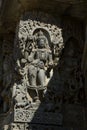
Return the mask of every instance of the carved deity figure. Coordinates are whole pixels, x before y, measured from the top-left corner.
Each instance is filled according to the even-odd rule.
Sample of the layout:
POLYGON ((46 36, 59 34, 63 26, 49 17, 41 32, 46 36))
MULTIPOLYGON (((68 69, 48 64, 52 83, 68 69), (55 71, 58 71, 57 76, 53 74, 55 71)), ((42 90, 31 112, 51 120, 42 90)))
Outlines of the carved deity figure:
POLYGON ((47 75, 50 75, 46 73, 49 72, 50 72, 51 69, 53 64, 52 55, 52 53, 50 49, 47 44, 47 40, 42 31, 39 31, 38 34, 38 38, 37 36, 36 43, 37 47, 34 49, 32 49, 32 51, 28 57, 28 62, 30 63, 28 72, 29 82, 31 87, 35 87, 40 86, 38 87, 44 88, 46 83, 46 80, 45 79, 47 75))
POLYGON ((23 108, 27 109, 31 106, 30 101, 29 101, 26 93, 23 88, 24 88, 24 86, 15 84, 13 87, 13 97, 12 95, 14 103, 17 109, 18 108, 23 108))

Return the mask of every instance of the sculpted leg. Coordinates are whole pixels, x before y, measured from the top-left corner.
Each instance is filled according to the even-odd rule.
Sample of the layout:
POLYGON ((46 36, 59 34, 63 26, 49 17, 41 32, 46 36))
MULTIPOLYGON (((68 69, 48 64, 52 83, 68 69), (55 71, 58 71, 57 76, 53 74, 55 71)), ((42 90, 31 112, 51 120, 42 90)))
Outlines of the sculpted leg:
POLYGON ((45 70, 44 69, 40 69, 38 73, 38 77, 39 83, 41 86, 42 87, 46 86, 45 85, 45 70))
POLYGON ((36 82, 37 72, 37 68, 32 65, 30 65, 29 68, 29 82, 31 86, 36 86, 36 82))

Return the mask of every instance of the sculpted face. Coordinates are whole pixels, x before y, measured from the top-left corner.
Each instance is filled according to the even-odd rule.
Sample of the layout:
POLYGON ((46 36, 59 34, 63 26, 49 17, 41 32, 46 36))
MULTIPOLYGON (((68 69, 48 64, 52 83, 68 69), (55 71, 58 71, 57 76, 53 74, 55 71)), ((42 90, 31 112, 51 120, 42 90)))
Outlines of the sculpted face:
POLYGON ((44 48, 45 46, 45 39, 42 38, 38 40, 38 47, 40 48, 44 48))

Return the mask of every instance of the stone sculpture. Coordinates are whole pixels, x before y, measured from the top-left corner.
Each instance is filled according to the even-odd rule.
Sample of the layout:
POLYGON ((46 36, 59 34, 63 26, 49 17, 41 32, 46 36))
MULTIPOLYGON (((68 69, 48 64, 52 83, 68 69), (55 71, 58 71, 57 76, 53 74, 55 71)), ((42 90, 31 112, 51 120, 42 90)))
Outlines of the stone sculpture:
MULTIPOLYGON (((64 48, 64 46, 61 29, 58 26, 40 22, 41 21, 34 21, 30 19, 26 21, 20 21, 20 24, 15 43, 14 48, 14 58, 16 62, 15 69, 20 78, 21 79, 15 83, 13 89, 14 110, 15 114, 14 115, 14 121, 17 122, 29 122, 33 121, 33 117, 35 113, 39 109, 39 105, 42 104, 39 112, 38 113, 34 122, 39 122, 42 114, 44 115, 44 119, 40 120, 43 122, 47 119, 49 123, 53 122, 55 125, 54 119, 52 119, 48 116, 48 112, 50 111, 53 117, 53 111, 57 112, 58 111, 53 110, 53 106, 55 103, 55 99, 49 100, 47 95, 49 95, 48 90, 49 83, 52 82, 52 77, 54 76, 55 66, 57 69, 59 61, 62 49, 64 48)), ((61 123, 62 118, 61 114, 57 113, 58 117, 57 122, 61 123)), ((60 104, 58 101, 56 106, 60 104)), ((49 86, 52 87, 52 86, 53 85, 49 86)))
MULTIPOLYGON (((28 19, 23 18, 21 19, 17 29, 15 41, 14 46, 14 54, 13 52, 14 60, 14 79, 12 83, 11 84, 12 79, 11 78, 12 76, 10 75, 4 78, 4 84, 7 82, 6 87, 12 86, 13 91, 12 92, 12 102, 14 109, 14 118, 10 129, 12 130, 16 129, 19 130, 23 129, 24 130, 30 129, 30 127, 28 123, 35 124, 33 123, 38 124, 48 125, 52 124, 53 125, 61 125, 62 123, 62 103, 71 102, 69 103, 74 103, 78 102, 78 95, 80 94, 83 87, 83 81, 80 66, 78 66, 78 62, 74 54, 75 54, 79 55, 74 51, 74 44, 73 40, 70 40, 67 46, 65 44, 63 40, 63 36, 61 26, 59 28, 59 24, 55 23, 55 19, 50 18, 50 16, 43 13, 36 13, 39 15, 34 15, 31 13, 33 15, 28 15, 28 19), (42 17, 46 18, 45 20, 41 19, 42 17), (8 81, 7 77, 9 78, 9 83, 8 81)), ((5 73, 7 73, 7 69, 9 68, 7 64, 7 59, 5 59, 4 62, 8 68, 5 68, 5 73)))

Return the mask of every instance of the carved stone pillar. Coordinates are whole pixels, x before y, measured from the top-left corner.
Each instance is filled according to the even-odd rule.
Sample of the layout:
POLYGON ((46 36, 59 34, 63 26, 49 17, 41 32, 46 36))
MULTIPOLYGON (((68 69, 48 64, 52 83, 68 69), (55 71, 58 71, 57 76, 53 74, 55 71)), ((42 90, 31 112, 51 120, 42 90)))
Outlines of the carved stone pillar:
POLYGON ((85 41, 83 53, 82 61, 82 65, 81 66, 84 74, 85 80, 85 91, 86 101, 87 99, 87 24, 86 22, 85 31, 85 41))

